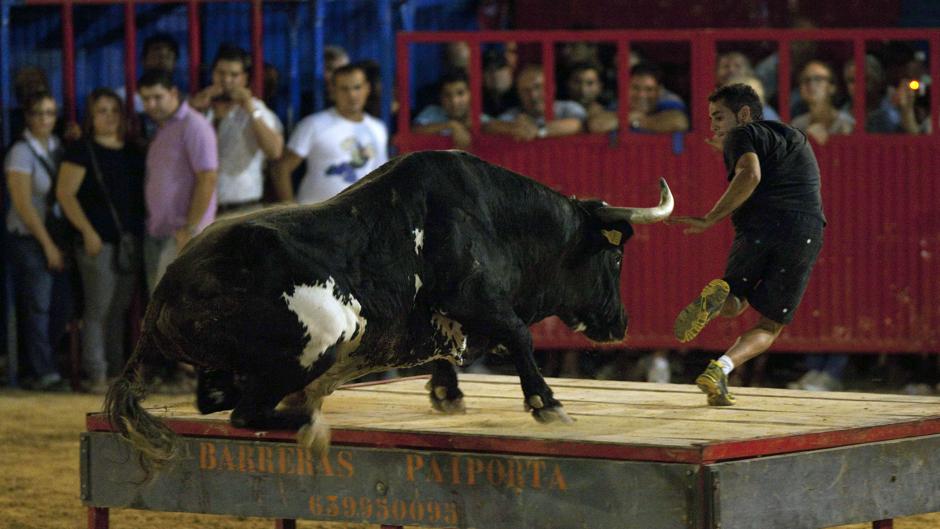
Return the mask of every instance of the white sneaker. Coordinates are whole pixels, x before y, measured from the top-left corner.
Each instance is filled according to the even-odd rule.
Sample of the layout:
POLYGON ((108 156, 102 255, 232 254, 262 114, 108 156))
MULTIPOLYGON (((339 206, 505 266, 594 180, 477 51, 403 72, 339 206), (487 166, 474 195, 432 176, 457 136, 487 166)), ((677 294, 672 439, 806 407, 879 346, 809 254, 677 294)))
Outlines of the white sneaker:
POLYGON ((815 383, 816 379, 822 374, 824 374, 819 371, 815 370, 810 370, 805 373, 802 377, 795 381, 788 383, 787 386, 790 389, 796 389, 805 390, 807 385, 815 383))
POLYGON ((809 382, 805 384, 803 389, 809 391, 840 391, 842 388, 842 382, 825 372, 820 372, 817 376, 809 382))
POLYGON ((651 359, 650 366, 646 374, 646 378, 647 382, 658 383, 669 383, 671 378, 670 364, 668 358, 656 355, 651 359))
POLYGON ((901 391, 903 394, 908 395, 923 396, 932 395, 933 393, 931 386, 925 383, 908 383, 901 391))

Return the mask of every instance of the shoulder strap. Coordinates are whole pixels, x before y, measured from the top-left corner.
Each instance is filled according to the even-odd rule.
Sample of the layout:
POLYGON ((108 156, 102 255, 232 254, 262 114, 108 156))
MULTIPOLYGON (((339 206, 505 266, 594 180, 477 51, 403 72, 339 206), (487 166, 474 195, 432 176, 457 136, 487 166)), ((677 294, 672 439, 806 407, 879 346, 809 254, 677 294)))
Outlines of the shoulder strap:
POLYGON ((123 233, 124 229, 110 195, 110 192, 104 181, 91 140, 86 140, 85 144, 88 151, 93 173, 102 191, 110 211, 116 227, 119 233, 123 233))
POLYGON ((51 181, 51 191, 46 196, 47 205, 51 207, 55 201, 55 190, 57 179, 57 172, 50 163, 50 161, 43 157, 32 145, 28 139, 24 137, 23 141, 32 154, 40 163, 48 173, 51 181))

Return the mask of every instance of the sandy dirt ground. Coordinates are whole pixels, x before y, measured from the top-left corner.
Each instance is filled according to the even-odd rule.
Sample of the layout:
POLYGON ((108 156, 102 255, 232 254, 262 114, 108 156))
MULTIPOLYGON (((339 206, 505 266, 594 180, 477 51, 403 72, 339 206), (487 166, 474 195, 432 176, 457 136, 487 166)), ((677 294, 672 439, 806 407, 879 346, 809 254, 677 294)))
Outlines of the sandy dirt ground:
MULTIPOLYGON (((0 529, 82 529, 87 527, 86 511, 79 498, 79 435, 84 429, 85 412, 100 411, 101 397, 86 395, 44 394, 21 391, 0 390, 0 529)), ((272 529, 274 522, 265 519, 150 512, 117 509, 111 511, 111 527, 115 529, 272 529)), ((894 529, 940 529, 940 512, 895 520, 894 529)), ((298 521, 298 527, 309 529, 363 529, 371 526, 298 521)), ((159 395, 147 400, 151 404, 178 403, 186 397, 159 395)), ((839 529, 870 529, 870 524, 839 526, 839 529)))

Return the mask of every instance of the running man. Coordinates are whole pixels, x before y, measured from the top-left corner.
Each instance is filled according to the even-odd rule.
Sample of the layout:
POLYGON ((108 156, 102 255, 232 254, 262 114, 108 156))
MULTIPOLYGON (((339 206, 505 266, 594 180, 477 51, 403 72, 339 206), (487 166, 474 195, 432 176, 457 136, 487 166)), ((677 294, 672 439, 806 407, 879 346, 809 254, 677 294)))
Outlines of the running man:
POLYGON ((674 217, 668 222, 686 224, 685 233, 699 234, 731 215, 735 233, 723 278, 713 280, 705 286, 698 298, 681 311, 675 322, 675 335, 681 343, 694 339, 707 323, 719 315, 734 319, 752 305, 761 316, 757 324, 739 337, 723 356, 711 362, 695 382, 706 395, 709 406, 732 406, 736 400, 728 390, 728 374, 736 367, 766 351, 791 321, 803 295, 823 241, 823 230, 826 223, 822 208, 819 168, 807 137, 800 131, 782 123, 762 120, 762 104, 753 89, 743 84, 734 84, 718 89, 709 96, 709 112, 714 138, 708 142, 722 149, 730 183, 724 194, 707 214, 701 217, 674 217))

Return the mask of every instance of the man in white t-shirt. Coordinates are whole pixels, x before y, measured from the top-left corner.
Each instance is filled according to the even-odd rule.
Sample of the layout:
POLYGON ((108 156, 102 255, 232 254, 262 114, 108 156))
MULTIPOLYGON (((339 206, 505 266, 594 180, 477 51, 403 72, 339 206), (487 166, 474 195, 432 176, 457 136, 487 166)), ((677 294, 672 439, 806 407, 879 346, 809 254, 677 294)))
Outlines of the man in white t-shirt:
POLYGON ((307 204, 321 202, 329 199, 387 161, 387 129, 381 121, 365 113, 364 108, 371 89, 365 71, 359 64, 349 64, 335 70, 331 81, 332 93, 335 103, 333 107, 306 117, 298 124, 291 136, 284 155, 275 166, 274 176, 279 196, 292 198, 291 172, 306 158, 307 168, 296 195, 296 203, 307 204))
MULTIPOLYGON (((284 144, 282 124, 275 114, 259 99, 253 96, 248 84, 252 61, 249 53, 237 47, 222 44, 213 63, 211 84, 191 98, 189 105, 205 113, 217 132, 219 159, 218 192, 218 215, 246 213, 260 208, 264 187, 263 165, 266 159, 275 160, 281 157, 284 144)), ((280 200, 290 200, 289 196, 280 196, 280 200)))

